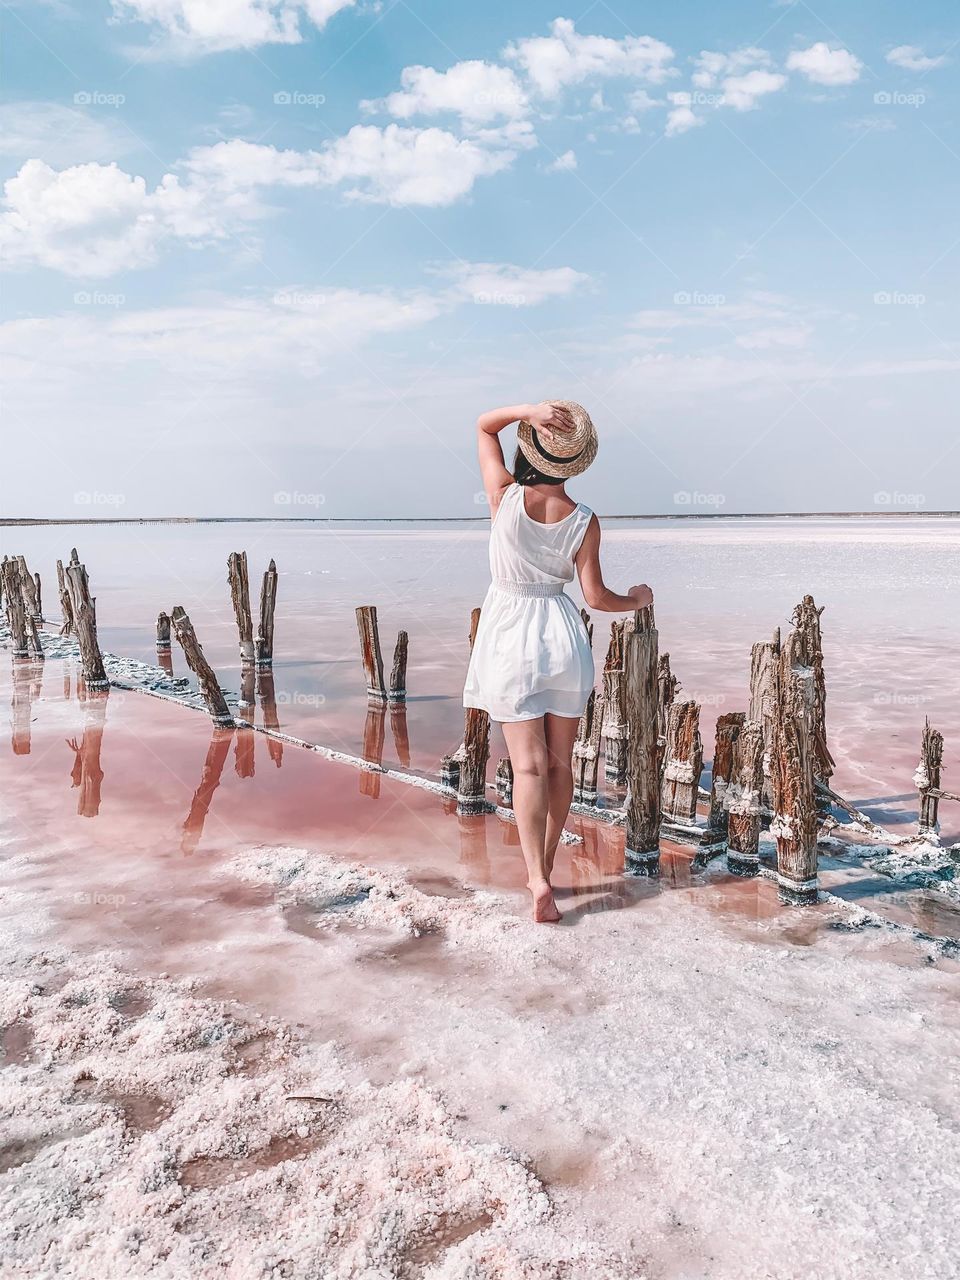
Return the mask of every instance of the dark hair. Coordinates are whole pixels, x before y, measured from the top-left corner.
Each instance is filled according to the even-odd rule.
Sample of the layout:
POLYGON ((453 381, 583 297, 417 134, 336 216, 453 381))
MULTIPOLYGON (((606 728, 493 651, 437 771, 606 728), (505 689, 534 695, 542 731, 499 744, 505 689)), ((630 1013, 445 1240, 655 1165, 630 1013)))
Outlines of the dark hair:
POLYGON ((527 458, 518 446, 515 456, 513 466, 513 475, 515 482, 523 486, 540 484, 555 485, 563 485, 567 477, 558 477, 546 475, 537 469, 527 458))

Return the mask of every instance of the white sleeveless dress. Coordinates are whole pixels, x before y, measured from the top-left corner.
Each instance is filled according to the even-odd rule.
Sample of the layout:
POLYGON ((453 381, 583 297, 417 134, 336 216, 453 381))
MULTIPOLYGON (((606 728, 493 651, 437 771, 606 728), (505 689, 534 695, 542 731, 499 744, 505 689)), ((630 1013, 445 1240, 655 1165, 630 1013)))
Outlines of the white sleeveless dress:
POLYGON ((492 582, 483 604, 463 694, 463 706, 483 708, 496 722, 513 722, 538 718, 548 713, 577 719, 582 714, 594 684, 594 662, 586 629, 576 605, 563 591, 563 585, 573 579, 576 557, 593 512, 582 504, 561 521, 548 525, 532 519, 525 510, 523 486, 515 483, 506 489, 492 523, 489 548, 492 582))

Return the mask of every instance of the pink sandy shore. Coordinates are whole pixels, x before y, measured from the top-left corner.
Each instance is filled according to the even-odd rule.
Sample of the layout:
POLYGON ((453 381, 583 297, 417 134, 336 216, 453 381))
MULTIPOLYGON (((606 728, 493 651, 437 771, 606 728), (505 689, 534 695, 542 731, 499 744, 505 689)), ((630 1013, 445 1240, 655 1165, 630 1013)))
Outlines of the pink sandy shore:
MULTIPOLYGON (((624 1278, 750 1280, 864 1277, 933 1280, 952 1274, 960 1238, 955 1212, 960 1106, 952 1083, 960 1044, 954 950, 834 901, 806 911, 779 907, 769 881, 733 881, 719 865, 695 874, 684 851, 668 849, 659 883, 620 877, 618 833, 582 823, 583 842, 560 851, 561 927, 536 929, 525 920, 514 828, 494 817, 456 821, 437 797, 287 748, 279 765, 264 743, 231 739, 218 787, 196 808, 211 733, 201 717, 137 695, 109 699, 94 777, 78 704, 60 698, 52 670, 12 753, 0 754, 5 803, 0 881, 0 1023, 5 1066, 0 1077, 0 1197, 3 1262, 13 1276, 492 1280, 624 1278)), ((842 865, 830 873, 838 884, 858 874, 842 865)))

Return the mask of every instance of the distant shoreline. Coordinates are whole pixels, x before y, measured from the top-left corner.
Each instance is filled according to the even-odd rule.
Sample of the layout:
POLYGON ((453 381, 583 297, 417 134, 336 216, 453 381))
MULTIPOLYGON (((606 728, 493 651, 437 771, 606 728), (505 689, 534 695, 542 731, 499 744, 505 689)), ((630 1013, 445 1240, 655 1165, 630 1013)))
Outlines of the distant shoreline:
MULTIPOLYGON (((361 524, 425 524, 486 523, 487 515, 477 516, 424 517, 291 517, 205 517, 183 516, 135 517, 20 518, 0 519, 0 527, 127 525, 288 523, 320 525, 361 524)), ((822 512, 668 513, 628 515, 600 515, 603 520, 643 521, 790 520, 844 519, 856 520, 873 519, 905 519, 910 518, 941 519, 960 518, 960 511, 933 511, 905 510, 901 511, 822 512)))

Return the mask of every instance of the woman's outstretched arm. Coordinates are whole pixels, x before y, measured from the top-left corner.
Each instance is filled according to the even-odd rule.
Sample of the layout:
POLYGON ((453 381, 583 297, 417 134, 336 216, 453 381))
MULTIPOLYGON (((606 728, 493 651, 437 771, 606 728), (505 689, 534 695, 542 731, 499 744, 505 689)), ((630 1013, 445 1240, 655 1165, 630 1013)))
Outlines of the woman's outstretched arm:
POLYGON ((535 427, 544 428, 560 433, 573 430, 573 422, 566 409, 545 402, 537 404, 523 404, 501 407, 481 414, 477 421, 479 463, 485 492, 492 508, 497 506, 505 488, 514 481, 505 465, 502 448, 498 437, 500 432, 512 423, 522 420, 531 422, 535 427))
POLYGON ((601 530, 597 517, 593 514, 575 561, 584 598, 588 608, 599 611, 610 612, 632 611, 653 604, 653 593, 649 586, 641 584, 630 587, 626 596, 615 592, 605 586, 600 561, 601 530))

